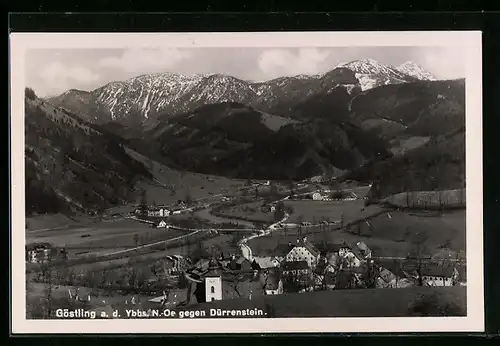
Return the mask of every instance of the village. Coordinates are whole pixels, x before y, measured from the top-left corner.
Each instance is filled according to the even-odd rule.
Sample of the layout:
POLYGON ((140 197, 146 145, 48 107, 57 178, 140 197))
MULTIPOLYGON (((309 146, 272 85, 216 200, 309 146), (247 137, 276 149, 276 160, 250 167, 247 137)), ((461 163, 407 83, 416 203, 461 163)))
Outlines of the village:
MULTIPOLYGON (((142 233, 152 228, 159 232, 178 232, 171 237, 148 244, 138 243, 136 233, 130 247, 112 253, 113 257, 94 258, 86 266, 71 254, 71 246, 54 246, 49 243, 35 243, 26 245, 26 261, 32 265, 47 268, 38 272, 36 283, 47 285, 46 272, 52 263, 69 267, 82 267, 82 271, 61 274, 61 270, 51 270, 50 286, 53 290, 68 288, 62 294, 67 306, 69 298, 75 304, 82 304, 96 311, 107 309, 116 310, 130 305, 139 306, 145 311, 168 307, 172 309, 184 309, 215 301, 241 299, 249 302, 263 296, 287 295, 293 300, 295 295, 308 292, 362 289, 405 289, 413 287, 446 287, 466 285, 464 260, 450 253, 438 257, 414 251, 392 255, 376 246, 368 245, 374 240, 364 229, 374 232, 372 223, 382 216, 390 221, 399 211, 366 205, 368 187, 334 188, 322 186, 320 182, 311 180, 294 184, 269 182, 249 183, 232 194, 222 194, 198 200, 192 199, 165 205, 148 204, 145 198, 126 213, 110 216, 110 218, 129 220, 146 226, 142 233), (328 211, 332 218, 298 215, 296 210, 306 205, 311 209, 329 208, 333 202, 341 212, 336 214, 328 211), (221 218, 235 221, 224 223, 204 223, 184 225, 181 221, 198 219, 198 212, 207 210, 221 218), (261 220, 249 218, 239 223, 237 214, 227 212, 256 202, 258 206, 242 208, 249 214, 262 216, 261 220), (91 264, 108 260, 107 267, 96 269, 91 264), (104 290, 109 298, 101 300, 104 290), (196 231, 200 238, 194 238, 196 231), (171 247, 165 246, 171 240, 171 247)), ((91 237, 83 233, 80 238, 91 237)))

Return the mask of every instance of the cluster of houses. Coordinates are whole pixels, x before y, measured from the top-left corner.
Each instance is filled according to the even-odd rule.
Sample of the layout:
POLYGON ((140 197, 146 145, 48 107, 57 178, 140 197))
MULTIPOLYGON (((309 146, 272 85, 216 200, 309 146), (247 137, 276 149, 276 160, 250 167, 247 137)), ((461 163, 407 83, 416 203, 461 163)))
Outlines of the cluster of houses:
MULTIPOLYGON (((170 216, 182 214, 183 213, 194 209, 194 207, 189 208, 185 202, 179 200, 175 205, 169 206, 148 206, 146 210, 140 207, 136 208, 134 212, 137 217, 143 216, 147 216, 151 218, 166 218, 170 216)), ((169 228, 168 223, 164 219, 158 220, 150 221, 152 227, 163 228, 169 228)))
POLYGON ((47 243, 36 243, 34 244, 29 244, 25 246, 25 256, 26 262, 31 263, 44 263, 55 260, 67 260, 67 252, 65 248, 60 248, 56 247, 51 244, 47 243))
POLYGON ((252 251, 246 244, 240 244, 240 255, 231 255, 228 259, 222 256, 217 259, 206 260, 186 271, 186 278, 203 286, 205 294, 205 301, 225 299, 223 294, 224 274, 249 273, 249 280, 256 280, 260 278, 264 295, 273 295, 285 293, 297 293, 316 290, 360 288, 368 287, 366 281, 371 272, 372 288, 398 288, 419 285, 432 286, 450 286, 458 284, 460 280, 457 268, 453 267, 444 267, 437 264, 429 264, 418 268, 410 262, 404 265, 390 261, 385 262, 373 257, 371 249, 361 241, 351 245, 345 243, 339 244, 322 244, 314 245, 304 237, 293 242, 278 245, 271 255, 266 257, 253 256, 252 251))
MULTIPOLYGON (((175 205, 169 206, 148 206, 146 210, 146 215, 152 217, 168 217, 168 216, 180 214, 188 208, 187 204, 182 201, 178 201, 175 205)), ((140 207, 135 209, 134 213, 138 215, 144 215, 144 210, 140 207)))
POLYGON ((356 200, 361 198, 351 192, 345 192, 347 193, 340 192, 338 197, 334 191, 326 190, 316 190, 316 191, 304 194, 296 195, 292 196, 292 199, 307 199, 317 201, 327 201, 340 200, 345 201, 356 200))

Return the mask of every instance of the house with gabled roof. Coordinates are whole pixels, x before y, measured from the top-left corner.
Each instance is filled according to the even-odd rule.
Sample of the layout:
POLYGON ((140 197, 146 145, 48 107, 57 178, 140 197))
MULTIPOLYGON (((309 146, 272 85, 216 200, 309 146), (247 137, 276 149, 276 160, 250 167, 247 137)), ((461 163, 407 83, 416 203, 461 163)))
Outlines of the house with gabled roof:
POLYGON ((252 267, 257 270, 266 270, 280 266, 279 265, 279 261, 275 258, 271 256, 272 257, 255 257, 253 258, 252 267))
POLYGON ((48 262, 54 260, 63 260, 67 259, 67 252, 65 248, 60 248, 56 247, 49 243, 33 243, 25 246, 25 257, 27 262, 32 263, 43 263, 48 262))
POLYGON ((428 286, 453 286, 455 281, 458 276, 458 271, 454 267, 450 266, 441 266, 437 264, 430 264, 422 267, 420 271, 422 278, 423 283, 428 286))
POLYGON ((160 223, 159 221, 156 227, 159 228, 169 228, 169 226, 166 222, 165 220, 161 220, 160 223))
POLYGON ((238 257, 239 258, 233 257, 231 260, 228 265, 229 269, 237 271, 248 271, 252 270, 252 264, 249 260, 242 256, 238 257))
MULTIPOLYGON (((346 243, 336 244, 327 243, 324 243, 317 246, 325 256, 329 254, 333 255, 343 266, 348 267, 360 267, 365 260, 366 260, 367 256, 363 254, 361 250, 356 246, 351 246, 346 243)), ((371 252, 369 252, 370 256, 371 258, 371 252)))
POLYGON ((305 261, 310 268, 314 268, 317 264, 320 257, 320 252, 312 243, 308 241, 306 237, 301 239, 297 239, 297 241, 290 250, 285 257, 285 261, 289 262, 300 261, 305 261))

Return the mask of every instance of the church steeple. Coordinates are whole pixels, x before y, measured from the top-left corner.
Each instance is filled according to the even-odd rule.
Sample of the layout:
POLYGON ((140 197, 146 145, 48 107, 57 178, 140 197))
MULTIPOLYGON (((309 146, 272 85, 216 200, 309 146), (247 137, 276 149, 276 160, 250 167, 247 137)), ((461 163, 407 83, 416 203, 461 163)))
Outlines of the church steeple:
POLYGON ((206 274, 205 273, 205 277, 220 277, 222 273, 222 272, 221 268, 219 264, 216 260, 212 258, 209 263, 208 270, 206 274))
POLYGON ((208 270, 204 276, 205 278, 205 293, 206 301, 208 302, 216 300, 222 300, 222 270, 219 264, 215 259, 210 259, 208 270))

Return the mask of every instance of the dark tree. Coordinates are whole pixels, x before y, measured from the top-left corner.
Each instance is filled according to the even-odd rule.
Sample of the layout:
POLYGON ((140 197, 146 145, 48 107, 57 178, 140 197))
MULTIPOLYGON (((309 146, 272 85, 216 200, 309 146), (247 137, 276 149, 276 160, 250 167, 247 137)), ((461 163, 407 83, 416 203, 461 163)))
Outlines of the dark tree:
POLYGON ((140 209, 140 210, 143 215, 147 214, 148 209, 147 198, 147 194, 146 190, 143 190, 141 194, 140 209))
POLYGON ((417 274, 418 286, 423 286, 423 276, 422 274, 424 269, 428 262, 424 258, 426 251, 426 244, 428 237, 427 231, 420 231, 415 234, 412 240, 413 248, 413 254, 415 257, 414 262, 415 260, 415 270, 417 274))

